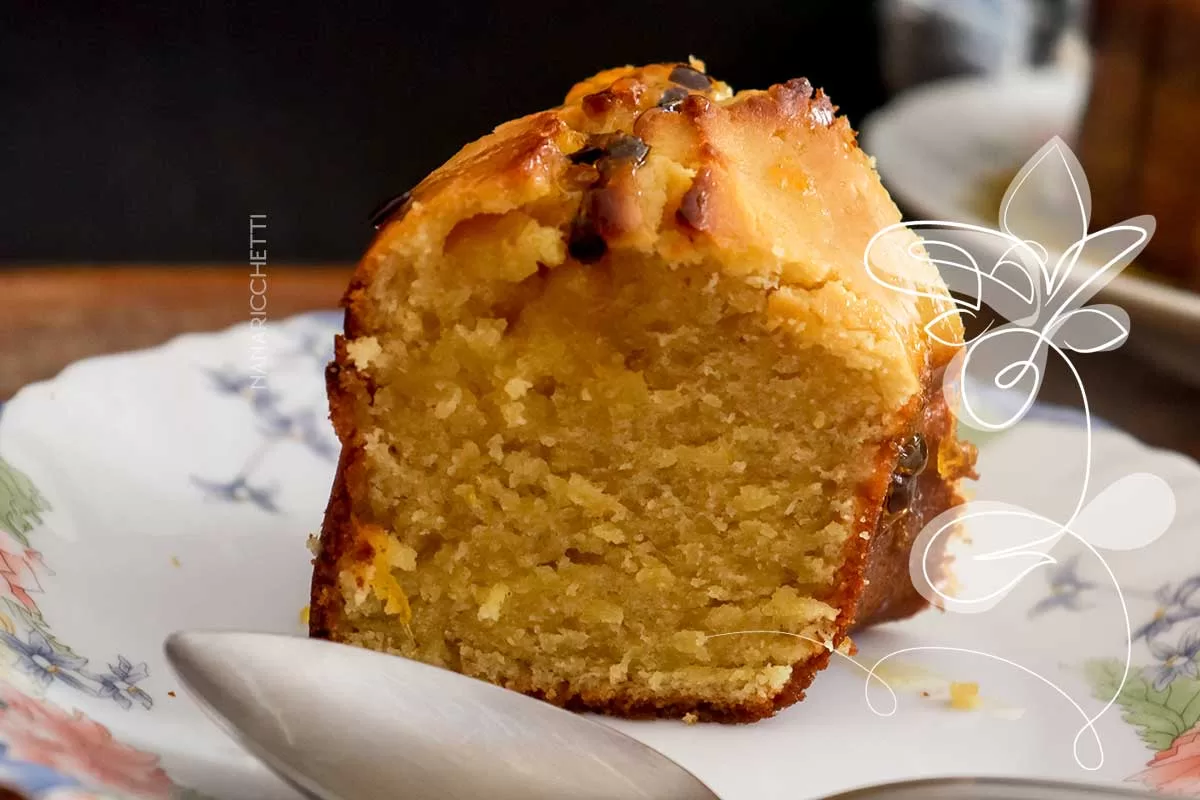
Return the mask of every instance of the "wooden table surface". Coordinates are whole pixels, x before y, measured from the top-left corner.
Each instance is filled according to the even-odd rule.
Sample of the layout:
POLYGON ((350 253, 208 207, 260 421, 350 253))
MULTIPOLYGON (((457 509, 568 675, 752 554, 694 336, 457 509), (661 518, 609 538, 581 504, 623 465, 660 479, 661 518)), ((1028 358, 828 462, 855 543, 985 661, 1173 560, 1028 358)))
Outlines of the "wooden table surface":
MULTIPOLYGON (((183 332, 216 330, 250 318, 249 268, 240 266, 159 267, 39 268, 0 270, 0 403, 26 383, 50 378, 69 363, 87 356, 153 346, 183 332)), ((1094 413, 1152 445, 1180 450, 1200 460, 1200 389, 1188 387, 1154 370, 1126 348, 1114 352, 1076 356, 1074 362, 1083 378, 1094 413)), ((335 308, 352 270, 349 265, 288 267, 268 266, 267 315, 276 320, 301 311, 335 308)), ((1039 400, 1079 407, 1078 392, 1065 370, 1051 368, 1039 400)))
MULTIPOLYGON (((0 403, 25 384, 50 378, 71 362, 93 355, 143 348, 159 344, 181 333, 218 330, 251 318, 249 267, 240 266, 151 266, 0 269, 0 403)), ((304 310, 335 309, 352 273, 352 265, 290 267, 269 265, 265 268, 267 319, 281 319, 304 310)))

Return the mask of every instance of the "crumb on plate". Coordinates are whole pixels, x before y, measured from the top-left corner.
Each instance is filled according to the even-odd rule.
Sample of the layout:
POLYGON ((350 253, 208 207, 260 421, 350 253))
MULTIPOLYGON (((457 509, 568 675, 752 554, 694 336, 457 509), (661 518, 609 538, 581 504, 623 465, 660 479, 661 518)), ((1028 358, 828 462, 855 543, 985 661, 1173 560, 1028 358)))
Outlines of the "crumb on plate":
POLYGON ((977 682, 951 682, 949 688, 950 696, 949 701, 952 708, 959 710, 974 710, 980 705, 979 686, 977 682))

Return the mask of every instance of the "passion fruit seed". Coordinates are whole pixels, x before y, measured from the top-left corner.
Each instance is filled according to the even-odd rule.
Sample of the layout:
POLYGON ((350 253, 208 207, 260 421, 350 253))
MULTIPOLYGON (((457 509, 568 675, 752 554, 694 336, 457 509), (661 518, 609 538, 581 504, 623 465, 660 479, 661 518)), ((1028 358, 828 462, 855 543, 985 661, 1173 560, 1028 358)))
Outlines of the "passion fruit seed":
POLYGON ((669 75, 669 80, 689 89, 697 91, 708 91, 712 84, 709 77, 689 66, 679 65, 673 69, 669 75))
POLYGON ((678 110, 683 101, 688 95, 688 90, 681 86, 674 86, 665 90, 659 100, 657 106, 667 111, 674 112, 678 110))
POLYGON ((373 227, 377 229, 381 227, 405 206, 411 198, 411 191, 405 191, 388 199, 375 208, 371 213, 368 218, 373 227))
POLYGON ((573 164, 596 164, 603 159, 611 159, 619 161, 633 161, 634 166, 639 166, 644 162, 650 147, 639 137, 625 133, 595 134, 584 147, 568 156, 573 164))
POLYGON ((897 473, 910 476, 919 474, 924 470, 928 462, 928 449, 924 436, 918 433, 908 438, 901 444, 896 469, 897 473))
POLYGON ((640 137, 627 134, 614 134, 607 146, 608 157, 619 160, 632 160, 635 166, 640 166, 645 160, 649 151, 649 147, 640 137))
POLYGON ((595 145, 586 145, 581 149, 569 155, 570 161, 575 164, 594 164, 601 158, 608 154, 603 147, 595 145))
POLYGON ((916 480, 911 477, 896 473, 892 475, 888 493, 885 503, 885 508, 888 514, 895 515, 905 512, 910 506, 914 498, 916 486, 916 480))
POLYGON ((581 217, 572 224, 568 237, 567 247, 569 255, 577 261, 584 264, 591 264, 600 261, 607 252, 608 248, 607 244, 592 221, 585 217, 581 217))

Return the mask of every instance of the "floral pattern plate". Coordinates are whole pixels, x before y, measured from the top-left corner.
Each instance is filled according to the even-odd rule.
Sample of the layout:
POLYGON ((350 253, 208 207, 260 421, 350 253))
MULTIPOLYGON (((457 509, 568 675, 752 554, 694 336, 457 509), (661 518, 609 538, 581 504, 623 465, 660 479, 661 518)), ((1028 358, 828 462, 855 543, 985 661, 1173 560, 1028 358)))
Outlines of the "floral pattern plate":
MULTIPOLYGON (((216 334, 184 336, 154 350, 90 359, 21 392, 0 412, 0 782, 46 800, 111 798, 295 798, 295 794, 221 733, 181 690, 161 655, 163 638, 178 628, 227 628, 303 634, 310 566, 306 538, 318 529, 335 464, 336 442, 327 422, 322 373, 338 321, 334 314, 314 314, 260 327, 244 325, 216 334)), ((608 722, 659 748, 706 780, 724 799, 808 798, 880 781, 951 775, 1030 776, 1090 782, 1133 781, 1176 794, 1200 794, 1200 467, 1182 456, 1150 449, 1117 431, 1093 425, 1092 486, 1101 487, 1130 472, 1152 472, 1172 487, 1178 504, 1168 533, 1146 548, 1104 554, 1122 593, 1118 594, 1095 550, 1062 546, 990 611, 968 615, 933 611, 856 636, 857 655, 833 660, 801 704, 751 726, 689 726, 676 721, 608 722), (864 678, 872 665, 887 689, 864 678), (1093 729, 1084 722, 1102 711, 1093 729)), ((1017 428, 982 439, 976 498, 995 498, 1053 515, 1073 499, 1085 463, 1083 418, 1073 412, 1037 406, 1017 428)))

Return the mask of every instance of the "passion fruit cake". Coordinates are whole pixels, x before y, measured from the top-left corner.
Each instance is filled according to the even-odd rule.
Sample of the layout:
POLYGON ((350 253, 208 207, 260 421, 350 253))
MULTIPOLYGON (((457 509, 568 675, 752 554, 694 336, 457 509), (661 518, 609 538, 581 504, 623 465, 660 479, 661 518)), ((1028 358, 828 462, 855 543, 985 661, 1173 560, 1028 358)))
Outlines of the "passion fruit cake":
POLYGON ((897 246, 872 249, 872 264, 916 297, 874 281, 863 264, 870 237, 901 218, 844 117, 804 79, 737 95, 694 62, 611 69, 573 87, 562 106, 511 121, 468 146, 380 214, 378 233, 345 294, 345 329, 327 373, 331 415, 343 449, 315 558, 310 634, 421 660, 567 706, 623 715, 752 722, 796 701, 853 627, 909 615, 925 607, 907 572, 911 542, 926 521, 959 502, 957 483, 972 471, 972 452, 959 441, 939 380, 963 334, 948 293, 933 266, 910 255, 918 240, 904 232, 897 246))

